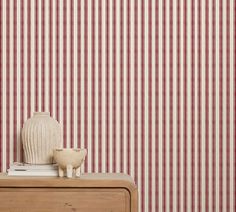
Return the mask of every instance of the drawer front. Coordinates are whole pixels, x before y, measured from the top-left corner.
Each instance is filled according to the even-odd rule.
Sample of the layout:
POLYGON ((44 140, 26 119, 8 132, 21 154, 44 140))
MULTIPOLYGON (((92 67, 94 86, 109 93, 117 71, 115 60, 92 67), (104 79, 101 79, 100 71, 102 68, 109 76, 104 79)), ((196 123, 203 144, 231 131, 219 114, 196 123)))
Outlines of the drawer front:
POLYGON ((129 192, 125 189, 114 189, 116 188, 109 189, 89 188, 91 189, 79 188, 4 188, 0 188, 0 211, 23 212, 50 212, 63 212, 69 211, 94 212, 126 212, 130 211, 130 197, 129 192))

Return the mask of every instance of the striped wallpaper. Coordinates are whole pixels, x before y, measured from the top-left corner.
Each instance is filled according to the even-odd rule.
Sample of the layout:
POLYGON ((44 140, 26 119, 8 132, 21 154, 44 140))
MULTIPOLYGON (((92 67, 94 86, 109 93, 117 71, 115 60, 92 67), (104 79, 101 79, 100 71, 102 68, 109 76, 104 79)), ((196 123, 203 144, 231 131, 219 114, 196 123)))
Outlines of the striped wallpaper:
POLYGON ((5 171, 10 162, 23 160, 20 138, 20 131, 24 122, 36 111, 47 111, 63 125, 63 141, 65 147, 84 147, 88 149, 88 155, 84 168, 85 172, 124 172, 134 177, 139 189, 139 200, 140 212, 177 211, 193 212, 210 211, 236 211, 236 205, 236 113, 236 68, 235 54, 236 50, 235 35, 236 3, 232 0, 99 0, 0 0, 0 154, 1 171, 5 171))

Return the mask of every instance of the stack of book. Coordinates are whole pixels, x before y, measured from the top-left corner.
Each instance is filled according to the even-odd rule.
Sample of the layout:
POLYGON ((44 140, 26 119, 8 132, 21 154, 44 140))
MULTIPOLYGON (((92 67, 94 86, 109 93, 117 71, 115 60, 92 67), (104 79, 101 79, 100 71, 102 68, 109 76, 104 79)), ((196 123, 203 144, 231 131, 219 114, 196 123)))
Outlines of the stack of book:
POLYGON ((22 163, 14 163, 12 164, 11 164, 9 169, 7 171, 9 176, 58 176, 58 167, 56 164, 44 165, 34 165, 22 163))

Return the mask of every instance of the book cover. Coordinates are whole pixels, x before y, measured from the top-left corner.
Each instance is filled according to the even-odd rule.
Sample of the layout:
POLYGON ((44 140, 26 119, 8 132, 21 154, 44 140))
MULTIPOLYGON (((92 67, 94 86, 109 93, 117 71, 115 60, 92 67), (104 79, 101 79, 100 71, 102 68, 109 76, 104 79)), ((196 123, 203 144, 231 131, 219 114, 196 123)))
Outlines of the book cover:
POLYGON ((8 169, 7 171, 9 176, 53 176, 57 177, 58 175, 58 171, 56 170, 12 170, 8 169))
POLYGON ((11 163, 9 170, 17 170, 21 171, 22 169, 22 171, 27 170, 56 170, 58 169, 58 165, 57 164, 53 164, 39 165, 35 165, 23 163, 13 163, 12 165, 11 163))

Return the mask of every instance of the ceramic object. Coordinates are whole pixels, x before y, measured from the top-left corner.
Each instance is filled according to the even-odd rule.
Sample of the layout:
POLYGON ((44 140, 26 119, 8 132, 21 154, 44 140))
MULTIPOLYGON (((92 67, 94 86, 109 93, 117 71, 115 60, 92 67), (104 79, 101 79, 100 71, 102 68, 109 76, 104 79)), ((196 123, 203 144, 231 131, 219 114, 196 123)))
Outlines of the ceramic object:
POLYGON ((74 172, 75 172, 75 176, 78 177, 80 176, 80 168, 85 159, 85 158, 87 154, 87 150, 85 149, 70 149, 63 148, 59 149, 55 149, 53 152, 54 159, 58 165, 59 176, 62 177, 64 177, 66 172, 66 176, 69 178, 72 178, 74 172))
POLYGON ((61 148, 62 146, 61 129, 60 125, 56 120, 51 117, 49 112, 35 112, 32 118, 28 119, 24 124, 22 131, 22 141, 24 152, 25 159, 24 159, 26 163, 35 164, 49 164, 53 163, 53 150, 57 148, 61 148))

